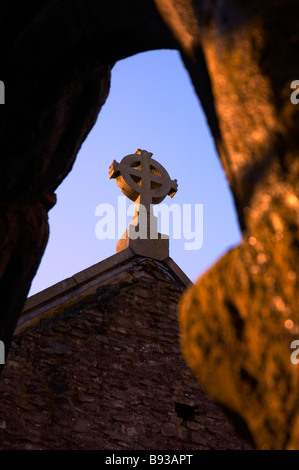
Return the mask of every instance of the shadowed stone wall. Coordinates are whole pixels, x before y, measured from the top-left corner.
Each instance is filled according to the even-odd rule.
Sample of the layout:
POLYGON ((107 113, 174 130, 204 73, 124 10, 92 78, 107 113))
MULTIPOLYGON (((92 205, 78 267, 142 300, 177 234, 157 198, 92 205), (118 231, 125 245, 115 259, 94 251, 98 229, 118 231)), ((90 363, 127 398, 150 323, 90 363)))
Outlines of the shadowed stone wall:
POLYGON ((85 296, 71 306, 66 302, 59 307, 53 317, 42 319, 38 325, 28 327, 14 338, 10 355, 0 381, 0 449, 165 449, 236 449, 251 448, 235 432, 221 411, 204 393, 184 362, 179 346, 177 315, 177 302, 185 286, 175 279, 166 266, 158 262, 137 258, 131 267, 98 286, 94 294, 85 296))

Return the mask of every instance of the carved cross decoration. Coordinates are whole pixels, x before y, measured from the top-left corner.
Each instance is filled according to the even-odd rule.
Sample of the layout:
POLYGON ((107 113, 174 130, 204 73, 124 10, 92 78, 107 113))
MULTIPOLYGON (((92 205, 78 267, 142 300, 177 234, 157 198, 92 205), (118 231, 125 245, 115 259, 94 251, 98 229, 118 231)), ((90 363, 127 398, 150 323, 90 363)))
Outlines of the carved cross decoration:
MULTIPOLYGON (((131 200, 135 202, 135 212, 133 220, 131 224, 138 227, 140 233, 143 225, 146 225, 146 238, 151 240, 161 238, 157 232, 157 224, 156 219, 153 215, 153 209, 152 205, 162 202, 167 195, 173 197, 177 191, 178 187, 177 180, 172 180, 166 170, 162 165, 152 158, 153 154, 144 150, 138 149, 135 153, 125 156, 119 163, 114 160, 109 169, 109 178, 115 178, 118 186, 125 195, 131 200)), ((122 250, 125 246, 121 244, 122 250)), ((125 247, 130 243, 128 242, 125 247)))

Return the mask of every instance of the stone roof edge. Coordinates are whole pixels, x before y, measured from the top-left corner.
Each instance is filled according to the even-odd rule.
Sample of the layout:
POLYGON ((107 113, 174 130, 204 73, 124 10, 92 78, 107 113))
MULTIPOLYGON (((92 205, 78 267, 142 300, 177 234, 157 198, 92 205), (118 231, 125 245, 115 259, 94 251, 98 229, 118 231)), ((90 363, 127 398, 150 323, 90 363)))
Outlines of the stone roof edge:
POLYGON ((22 314, 23 314, 49 302, 56 299, 62 295, 74 290, 79 287, 97 277, 105 272, 109 272, 122 263, 127 261, 135 255, 130 249, 127 249, 109 257, 92 266, 81 271, 68 278, 57 283, 28 298, 25 303, 22 314))
POLYGON ((181 269, 173 260, 172 258, 168 257, 167 259, 163 260, 163 263, 167 265, 168 267, 172 272, 172 273, 176 278, 176 279, 180 281, 187 287, 192 284, 193 284, 191 280, 188 277, 181 269))
MULTIPOLYGON (((15 332, 16 335, 28 325, 29 325, 32 319, 43 314, 43 313, 60 305, 71 298, 80 294, 92 287, 127 269, 130 260, 134 258, 144 258, 135 254, 129 247, 96 264, 64 280, 59 282, 28 298, 25 303, 24 308, 18 322, 15 332)), ((165 265, 170 271, 174 278, 183 283, 186 287, 192 283, 190 280, 174 261, 169 257, 164 260, 157 261, 165 265)))

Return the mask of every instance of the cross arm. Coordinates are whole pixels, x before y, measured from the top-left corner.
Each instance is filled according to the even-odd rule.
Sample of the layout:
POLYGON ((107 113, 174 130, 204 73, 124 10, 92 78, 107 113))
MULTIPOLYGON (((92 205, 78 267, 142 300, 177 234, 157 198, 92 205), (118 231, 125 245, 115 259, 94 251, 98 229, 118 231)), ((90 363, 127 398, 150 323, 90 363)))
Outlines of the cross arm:
POLYGON ((109 179, 114 178, 115 178, 120 175, 120 165, 115 159, 110 166, 109 169, 109 179))

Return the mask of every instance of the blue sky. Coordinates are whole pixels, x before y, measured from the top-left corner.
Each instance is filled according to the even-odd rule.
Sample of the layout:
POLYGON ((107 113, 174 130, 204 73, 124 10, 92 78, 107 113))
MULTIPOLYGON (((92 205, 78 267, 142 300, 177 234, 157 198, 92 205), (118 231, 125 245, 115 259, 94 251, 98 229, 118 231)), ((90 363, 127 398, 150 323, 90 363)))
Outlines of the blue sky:
POLYGON ((241 238, 235 210, 226 177, 216 153, 215 147, 200 104, 186 70, 177 51, 162 50, 142 53, 118 62, 113 68, 110 93, 91 132, 83 144, 71 172, 57 190, 57 204, 49 213, 50 236, 47 248, 37 273, 33 281, 29 295, 34 294, 114 254, 117 240, 100 240, 96 237, 95 228, 99 218, 95 214, 96 208, 100 203, 112 204, 117 211, 118 197, 122 195, 115 181, 108 178, 108 169, 114 159, 119 162, 124 156, 133 153, 139 148, 152 152, 155 159, 164 166, 172 179, 178 179, 178 191, 174 198, 165 200, 168 204, 203 204, 203 246, 198 250, 185 250, 185 239, 173 240, 170 227, 170 255, 185 273, 193 281, 217 260, 226 250, 239 242, 241 238))

